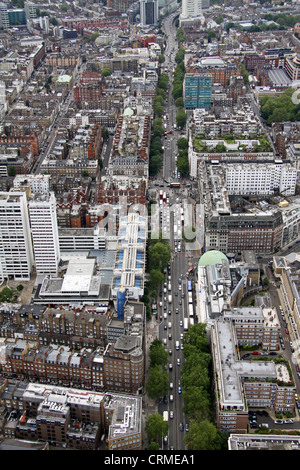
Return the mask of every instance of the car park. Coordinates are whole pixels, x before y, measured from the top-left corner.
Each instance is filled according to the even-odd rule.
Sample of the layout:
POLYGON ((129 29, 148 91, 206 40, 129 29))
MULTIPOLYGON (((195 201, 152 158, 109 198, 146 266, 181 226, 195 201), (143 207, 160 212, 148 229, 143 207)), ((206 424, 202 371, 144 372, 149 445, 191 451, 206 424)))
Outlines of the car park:
POLYGON ((294 420, 292 419, 288 419, 284 421, 284 424, 293 424, 294 422, 294 420))
POLYGON ((283 420, 275 420, 274 423, 277 424, 283 424, 283 420))

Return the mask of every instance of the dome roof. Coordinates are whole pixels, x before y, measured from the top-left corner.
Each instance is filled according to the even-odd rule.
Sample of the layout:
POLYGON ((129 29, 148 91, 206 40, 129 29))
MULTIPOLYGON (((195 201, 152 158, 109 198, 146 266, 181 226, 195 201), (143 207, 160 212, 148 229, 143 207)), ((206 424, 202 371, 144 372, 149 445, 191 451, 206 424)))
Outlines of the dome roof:
POLYGON ((217 250, 209 250, 203 254, 199 260, 198 266, 206 266, 218 264, 222 262, 222 260, 226 260, 228 263, 228 259, 225 254, 217 250))

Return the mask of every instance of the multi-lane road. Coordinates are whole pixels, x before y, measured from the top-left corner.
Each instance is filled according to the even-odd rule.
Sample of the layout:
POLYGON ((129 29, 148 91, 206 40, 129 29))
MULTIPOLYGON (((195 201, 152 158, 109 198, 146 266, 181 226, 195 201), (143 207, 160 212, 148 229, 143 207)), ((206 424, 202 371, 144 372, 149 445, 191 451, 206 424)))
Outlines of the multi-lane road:
POLYGON ((183 450, 185 448, 184 441, 184 435, 188 432, 186 419, 183 412, 183 405, 181 375, 181 369, 184 361, 182 340, 184 333, 184 318, 188 317, 187 296, 187 280, 186 275, 189 265, 189 259, 186 255, 184 242, 180 234, 182 224, 183 190, 169 187, 168 182, 178 182, 176 167, 177 143, 180 132, 174 126, 176 122, 176 109, 172 95, 173 69, 176 65, 175 60, 177 45, 175 38, 176 31, 173 25, 174 14, 166 19, 163 26, 168 39, 165 54, 165 60, 163 67, 169 76, 169 91, 163 118, 165 127, 167 131, 173 130, 164 139, 164 164, 161 177, 160 189, 166 194, 166 198, 160 206, 160 229, 164 237, 169 239, 172 250, 172 256, 159 299, 159 337, 162 341, 169 355, 168 371, 169 375, 169 393, 159 406, 159 413, 163 415, 163 411, 168 411, 169 431, 167 438, 163 442, 163 449, 183 450), (169 295, 171 295, 171 303, 169 303, 169 295))

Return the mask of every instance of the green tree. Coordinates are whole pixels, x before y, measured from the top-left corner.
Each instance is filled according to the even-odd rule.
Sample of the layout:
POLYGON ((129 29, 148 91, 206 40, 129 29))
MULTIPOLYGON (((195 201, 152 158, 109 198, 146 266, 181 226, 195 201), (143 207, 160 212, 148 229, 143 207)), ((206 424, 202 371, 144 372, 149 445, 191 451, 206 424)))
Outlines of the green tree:
POLYGON ((183 386, 182 392, 182 396, 184 401, 183 410, 186 415, 189 418, 193 417, 196 413, 203 419, 210 419, 210 410, 211 404, 209 391, 203 388, 196 385, 193 385, 185 389, 183 386))
POLYGON ((159 444, 162 440, 162 438, 168 434, 169 425, 168 422, 164 421, 162 416, 158 413, 154 414, 147 415, 145 429, 149 441, 151 441, 156 440, 159 444))
POLYGON ((183 108, 184 106, 184 101, 182 97, 180 97, 176 99, 175 102, 175 106, 178 108, 183 108))
POLYGON ((178 156, 177 158, 176 167, 177 165, 177 170, 183 178, 189 175, 189 163, 187 158, 182 156, 178 156))
POLYGON ((178 149, 183 150, 189 149, 188 148, 188 140, 184 137, 180 137, 177 141, 177 145, 178 149))
POLYGON ((175 83, 173 86, 172 95, 174 99, 175 100, 181 97, 183 97, 183 87, 182 83, 175 83))
POLYGON ((13 290, 7 287, 5 287, 1 290, 0 295, 0 302, 10 302, 12 299, 14 295, 14 294, 13 290))
POLYGON ((107 128, 105 127, 104 127, 101 132, 103 140, 106 141, 109 139, 109 132, 107 128))
POLYGON ((153 451, 155 450, 159 450, 160 446, 159 443, 152 441, 154 442, 151 442, 149 446, 148 445, 147 450, 153 451))
POLYGON ((201 421, 193 419, 190 424, 189 433, 185 435, 184 441, 189 450, 221 450, 222 446, 220 437, 217 428, 210 422, 206 420, 201 421))
POLYGON ((164 243, 160 240, 161 241, 158 241, 154 244, 150 246, 148 252, 148 256, 149 270, 158 268, 161 269, 165 267, 170 260, 171 256, 171 248, 169 244, 164 243))
POLYGON ((55 26, 57 26, 59 24, 56 18, 55 17, 51 17, 50 19, 50 23, 55 26))
POLYGON ((159 339, 154 339, 150 346, 149 359, 150 357, 150 367, 152 367, 156 365, 165 366, 168 362, 168 354, 164 347, 162 343, 159 339))
POLYGON ((159 269, 152 269, 149 274, 149 285, 151 289, 155 290, 162 284, 164 280, 164 276, 159 269))
POLYGON ((16 174, 16 168, 13 166, 9 166, 8 169, 8 176, 10 177, 14 177, 16 174))
POLYGON ((157 175, 162 168, 163 166, 163 160, 161 156, 162 155, 157 154, 150 157, 149 166, 149 174, 150 176, 154 176, 157 175))
POLYGON ((104 68, 101 73, 102 77, 110 76, 111 74, 111 69, 109 68, 104 68))
POLYGON ((183 48, 179 48, 175 56, 175 61, 178 65, 179 63, 184 61, 185 51, 185 49, 183 48))
POLYGON ((177 126, 183 128, 185 126, 187 118, 185 113, 183 109, 184 108, 180 108, 177 113, 176 116, 176 122, 177 126))
POLYGON ((167 371, 161 366, 157 364, 152 367, 150 367, 149 372, 149 378, 146 384, 146 391, 148 395, 151 399, 156 399, 163 396, 167 394, 169 386, 169 376, 167 371))

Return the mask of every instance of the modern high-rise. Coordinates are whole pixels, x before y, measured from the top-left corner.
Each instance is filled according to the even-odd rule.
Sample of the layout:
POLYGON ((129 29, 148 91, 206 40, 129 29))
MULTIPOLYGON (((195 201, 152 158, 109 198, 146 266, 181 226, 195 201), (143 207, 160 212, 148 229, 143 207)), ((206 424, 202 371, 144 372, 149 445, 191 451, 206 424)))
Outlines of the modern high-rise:
POLYGON ((185 108, 187 109, 206 108, 204 109, 210 108, 211 104, 212 77, 208 74, 203 75, 198 73, 195 74, 191 73, 186 73, 184 81, 184 98, 185 108))
POLYGON ((198 17, 202 15, 202 0, 182 0, 182 8, 181 19, 192 18, 198 17))
POLYGON ((33 254, 27 205, 26 192, 0 192, 0 280, 12 278, 16 280, 29 280, 33 264, 33 254))
POLYGON ((25 1, 24 5, 25 15, 26 16, 26 20, 30 20, 37 17, 36 11, 36 7, 37 8, 35 4, 29 1, 25 1))
POLYGON ((10 25, 9 22, 8 12, 7 5, 6 3, 0 3, 0 29, 8 29, 10 25))
POLYGON ((37 274, 52 274, 57 275, 60 256, 59 242, 56 209, 56 200, 53 192, 48 193, 50 194, 44 194, 36 193, 31 196, 28 203, 33 246, 35 262, 35 266, 37 274))
POLYGON ((156 25, 158 21, 158 0, 140 0, 140 20, 141 24, 146 25, 156 25))

